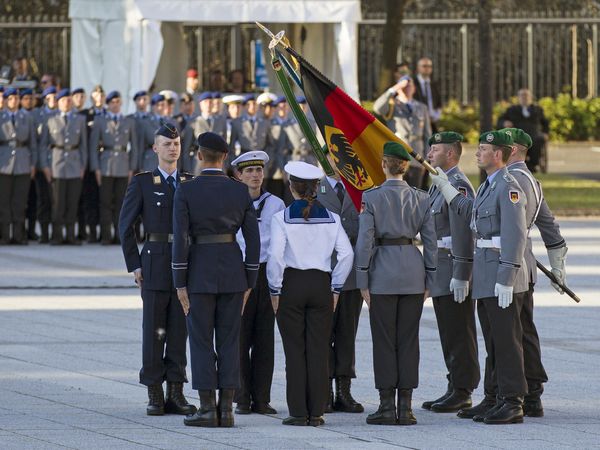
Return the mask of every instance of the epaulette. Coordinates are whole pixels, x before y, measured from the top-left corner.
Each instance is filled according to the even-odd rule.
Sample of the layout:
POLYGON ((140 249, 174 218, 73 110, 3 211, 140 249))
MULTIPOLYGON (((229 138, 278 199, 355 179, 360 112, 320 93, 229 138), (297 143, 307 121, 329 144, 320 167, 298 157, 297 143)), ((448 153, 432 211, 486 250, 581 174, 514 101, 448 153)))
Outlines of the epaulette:
POLYGON ((363 194, 373 191, 374 191, 380 188, 382 186, 375 186, 369 189, 364 191, 363 194))
POLYGON ((458 181, 461 181, 462 180, 462 176, 461 178, 460 174, 456 173, 457 174, 453 174, 454 179, 458 181))
POLYGON ((516 183, 516 180, 511 174, 507 173, 503 175, 503 179, 508 183, 516 183))
POLYGON ((179 176, 180 176, 180 181, 183 182, 191 181, 194 177, 194 175, 186 172, 181 172, 179 176))
POLYGON ((419 188, 412 186, 411 187, 412 189, 418 192, 420 192, 424 194, 427 194, 428 195, 427 191, 425 191, 419 188))
POLYGON ((144 172, 140 172, 136 174, 134 175, 137 176, 148 174, 150 174, 153 172, 149 171, 142 171, 144 172))

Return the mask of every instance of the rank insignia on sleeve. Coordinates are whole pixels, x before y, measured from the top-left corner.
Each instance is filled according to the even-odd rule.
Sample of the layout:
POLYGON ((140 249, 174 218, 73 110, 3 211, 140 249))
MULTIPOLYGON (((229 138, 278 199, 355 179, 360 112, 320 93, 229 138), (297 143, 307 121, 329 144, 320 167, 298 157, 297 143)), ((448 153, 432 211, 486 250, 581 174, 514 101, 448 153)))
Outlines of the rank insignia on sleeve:
POLYGON ((519 202, 520 198, 520 196, 519 192, 514 190, 510 190, 509 193, 509 198, 511 202, 515 204, 519 202))
POLYGON ((153 179, 153 183, 157 185, 161 184, 161 180, 160 176, 154 176, 153 179))
POLYGON ((458 186, 458 191, 464 196, 466 197, 467 195, 467 189, 464 187, 460 186, 459 188, 458 186))

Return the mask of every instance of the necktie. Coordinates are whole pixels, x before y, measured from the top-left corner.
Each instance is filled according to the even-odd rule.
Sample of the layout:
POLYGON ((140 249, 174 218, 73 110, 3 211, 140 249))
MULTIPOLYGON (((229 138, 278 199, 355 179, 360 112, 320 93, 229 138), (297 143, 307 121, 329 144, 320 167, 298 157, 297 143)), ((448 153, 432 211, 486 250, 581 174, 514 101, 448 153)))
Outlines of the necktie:
POLYGON ((173 176, 171 175, 167 177, 167 183, 172 193, 173 192, 175 191, 175 180, 173 176))
POLYGON ((413 109, 411 105, 409 104, 411 103, 406 103, 407 111, 408 109, 409 114, 412 114, 413 109))
POLYGON ((68 125, 68 115, 66 114, 64 114, 63 117, 65 124, 65 126, 68 125))
POLYGON ((482 196, 489 186, 490 184, 488 179, 487 178, 483 186, 479 192, 479 196, 482 196))
POLYGON ((11 113, 11 121, 14 128, 15 126, 15 113, 11 113))
POLYGON ((335 186, 335 190, 339 201, 340 201, 340 205, 343 205, 344 197, 344 187, 342 182, 340 181, 338 181, 335 186))

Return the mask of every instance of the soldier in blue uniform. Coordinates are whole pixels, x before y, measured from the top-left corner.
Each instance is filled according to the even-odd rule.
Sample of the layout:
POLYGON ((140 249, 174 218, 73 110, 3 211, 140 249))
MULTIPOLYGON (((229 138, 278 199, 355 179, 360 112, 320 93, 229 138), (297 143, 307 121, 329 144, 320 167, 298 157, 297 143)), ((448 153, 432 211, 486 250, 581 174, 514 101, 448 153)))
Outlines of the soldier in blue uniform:
POLYGON ((187 318, 190 345, 193 388, 200 392, 200 410, 183 421, 187 426, 232 427, 234 423, 232 404, 235 390, 240 388, 240 328, 242 308, 257 280, 259 266, 260 240, 256 213, 247 186, 224 176, 223 165, 228 153, 228 147, 224 139, 211 131, 200 135, 197 140, 202 169, 199 176, 189 183, 182 184, 175 194, 173 217, 173 229, 174 235, 172 264, 175 287, 187 318), (236 234, 241 227, 245 243, 245 260, 236 239, 236 234), (216 400, 216 389, 220 389, 218 410, 216 400))
POLYGON ((127 189, 119 219, 119 233, 127 270, 134 274, 136 284, 140 287, 143 301, 143 337, 142 342, 143 364, 140 373, 140 383, 147 386, 149 399, 147 415, 180 414, 193 414, 197 409, 188 403, 183 393, 183 383, 187 382, 186 371, 186 342, 187 336, 185 316, 174 289, 170 267, 171 257, 171 245, 173 238, 172 214, 174 193, 179 184, 191 179, 191 175, 177 172, 177 164, 180 154, 180 137, 176 129, 170 124, 165 124, 155 131, 154 150, 158 156, 158 167, 151 172, 141 172, 133 178, 127 189), (137 246, 134 226, 140 217, 148 236, 140 254, 137 246), (167 394, 165 399, 162 385, 165 380, 167 385, 167 394))

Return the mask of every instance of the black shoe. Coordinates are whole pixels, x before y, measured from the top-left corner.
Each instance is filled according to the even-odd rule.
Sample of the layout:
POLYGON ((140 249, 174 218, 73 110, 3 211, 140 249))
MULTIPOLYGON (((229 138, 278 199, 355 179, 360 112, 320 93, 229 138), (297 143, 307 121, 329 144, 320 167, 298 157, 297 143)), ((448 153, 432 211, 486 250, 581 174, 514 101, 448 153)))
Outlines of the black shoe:
POLYGON ((336 380, 336 394, 335 401, 332 408, 336 411, 351 413, 360 413, 364 412, 364 407, 353 399, 350 389, 351 385, 351 377, 338 377, 336 380))
POLYGON ((147 407, 147 415, 156 416, 160 416, 164 415, 164 396, 162 384, 157 384, 148 386, 148 395, 149 401, 147 407))
POLYGON ((458 417, 468 419, 472 419, 476 416, 485 416, 486 413, 496 405, 496 397, 490 394, 485 394, 484 399, 477 405, 470 408, 465 408, 460 410, 457 415, 458 417))
POLYGON ((532 417, 543 417, 544 413, 543 406, 540 398, 534 399, 530 399, 526 398, 523 405, 523 412, 525 416, 532 417))
POLYGON ((253 403, 251 408, 252 412, 265 415, 271 414, 272 415, 277 414, 277 411, 268 403, 253 403))
POLYGON ((506 424, 523 423, 523 410, 522 406, 523 402, 523 397, 505 397, 502 407, 497 410, 492 414, 486 415, 484 419, 484 424, 506 424))
POLYGON ((495 405, 484 414, 474 416, 472 420, 480 423, 484 422, 485 418, 493 414, 501 408, 502 408, 503 404, 503 400, 499 398, 498 399, 495 405))
POLYGON ((103 247, 104 246, 112 245, 112 240, 101 240, 100 243, 103 247))
POLYGON ((235 389, 221 389, 219 392, 219 399, 217 408, 219 416, 219 427, 234 427, 234 418, 232 404, 235 393, 235 389))
POLYGON ((216 398, 216 392, 213 390, 204 390, 199 391, 200 401, 200 407, 197 412, 184 418, 184 423, 186 426, 209 427, 219 427, 219 421, 217 413, 216 398))
POLYGON ((41 244, 48 244, 49 242, 49 225, 47 224, 40 224, 41 232, 40 237, 38 242, 41 244))
POLYGON ((248 404, 241 403, 237 403, 236 410, 235 408, 235 413, 238 414, 246 415, 251 414, 252 411, 250 405, 248 404))
POLYGON ((431 407, 431 411, 437 412, 439 413, 456 412, 462 409, 470 408, 472 406, 472 402, 471 395, 469 391, 464 389, 455 389, 452 394, 445 399, 439 402, 434 403, 431 407))
POLYGON ((397 421, 395 399, 395 389, 379 389, 380 403, 378 410, 367 417, 366 422, 367 424, 376 425, 396 425, 397 421))
POLYGON ((167 382, 167 390, 165 402, 165 413, 169 414, 188 415, 194 414, 198 409, 194 406, 189 404, 183 393, 183 382, 167 382))
POLYGON ((67 225, 66 228, 66 236, 65 243, 68 245, 73 245, 78 246, 82 245, 81 241, 76 238, 75 235, 74 225, 67 225))
POLYGON ((329 396, 326 404, 324 409, 324 413, 333 413, 334 411, 334 398, 333 383, 333 379, 329 379, 330 385, 329 392, 329 396))
POLYGON ((448 388, 445 394, 444 394, 440 397, 437 399, 429 401, 426 401, 422 403, 422 409, 430 410, 433 404, 441 402, 445 400, 449 397, 450 397, 453 392, 453 389, 451 383, 448 383, 448 388))
POLYGON ((308 420, 306 417, 302 417, 290 416, 284 419, 283 419, 282 423, 283 425, 296 426, 307 426, 308 424, 308 420))
POLYGON ((397 420, 397 425, 414 425, 418 423, 412 411, 412 389, 399 389, 398 392, 397 420))
POLYGON ((95 226, 89 226, 90 230, 87 236, 87 243, 91 244, 98 243, 99 240, 97 230, 95 226))
POLYGON ((311 426, 315 427, 324 425, 325 423, 323 416, 310 416, 308 421, 308 425, 311 426))

